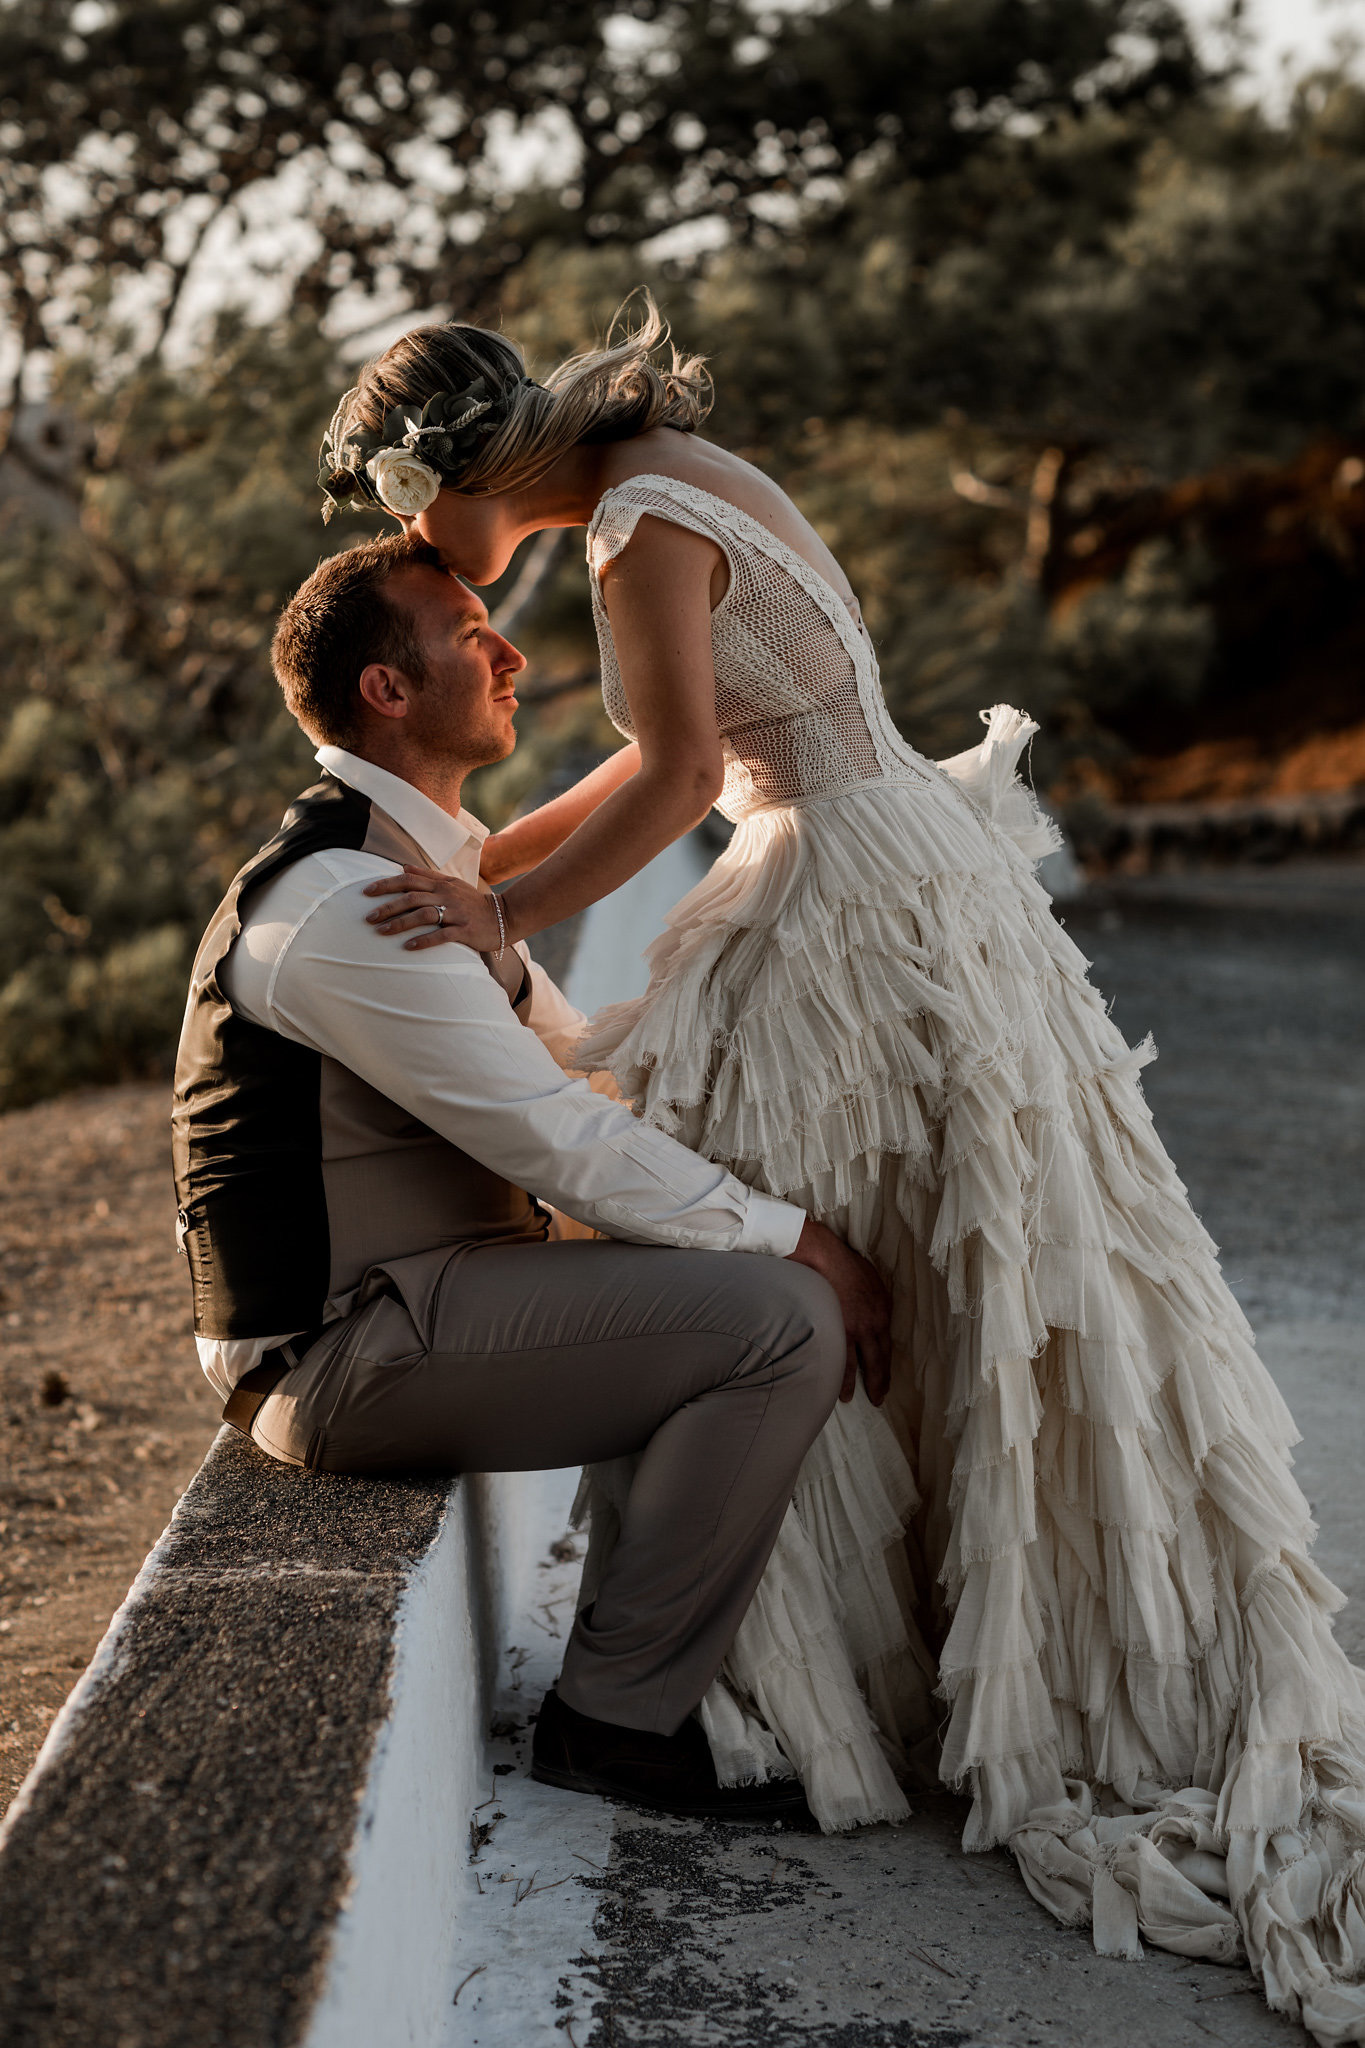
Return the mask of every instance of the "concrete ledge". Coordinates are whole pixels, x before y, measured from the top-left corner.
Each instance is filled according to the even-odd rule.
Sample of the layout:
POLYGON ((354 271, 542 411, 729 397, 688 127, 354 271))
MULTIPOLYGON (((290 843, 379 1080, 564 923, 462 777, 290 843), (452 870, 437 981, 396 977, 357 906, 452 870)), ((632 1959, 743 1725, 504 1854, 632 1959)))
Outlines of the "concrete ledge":
POLYGON ((1079 852, 1102 871, 1141 875, 1165 866, 1201 862, 1226 865, 1287 860, 1306 855, 1353 855, 1365 848, 1365 786, 1336 791, 1131 805, 1079 804, 1069 816, 1079 852))
POLYGON ((0 2036, 10 2048, 198 2048, 389 2047, 433 2039, 452 1998, 452 1920, 470 1810, 480 1795, 489 1702, 509 1621, 562 1502, 541 1476, 371 1481, 308 1474, 276 1464, 224 1429, 55 1725, 0 1834, 0 2036))

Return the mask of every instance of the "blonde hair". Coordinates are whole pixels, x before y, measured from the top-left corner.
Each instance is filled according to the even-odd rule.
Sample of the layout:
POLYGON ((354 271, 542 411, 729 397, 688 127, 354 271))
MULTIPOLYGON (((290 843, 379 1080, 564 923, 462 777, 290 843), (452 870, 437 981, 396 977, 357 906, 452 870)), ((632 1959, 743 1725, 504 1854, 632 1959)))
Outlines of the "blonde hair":
POLYGON ((397 406, 420 405, 440 393, 463 391, 478 379, 503 415, 448 486, 470 494, 493 495, 531 484, 575 445, 628 439, 662 425, 695 432, 711 408, 712 388, 704 357, 681 354, 669 341, 669 328, 648 291, 639 292, 645 313, 635 326, 627 325, 630 300, 616 313, 601 346, 567 358, 540 385, 527 381, 520 349, 499 333, 455 322, 414 329, 363 368, 342 424, 341 438, 354 433, 383 434, 385 420, 397 406), (667 362, 654 360, 667 344, 667 362))

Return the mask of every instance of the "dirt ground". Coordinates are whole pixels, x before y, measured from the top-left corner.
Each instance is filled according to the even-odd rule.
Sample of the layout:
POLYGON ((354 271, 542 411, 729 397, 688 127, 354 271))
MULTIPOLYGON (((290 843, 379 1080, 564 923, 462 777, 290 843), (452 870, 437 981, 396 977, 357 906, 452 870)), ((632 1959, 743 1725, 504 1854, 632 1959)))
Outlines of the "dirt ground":
POLYGON ((0 1811, 9 1804, 54 1717, 201 1459, 218 1425, 218 1408, 194 1356, 187 1275, 174 1243, 169 1154, 169 1090, 159 1083, 79 1093, 0 1117, 0 1811))

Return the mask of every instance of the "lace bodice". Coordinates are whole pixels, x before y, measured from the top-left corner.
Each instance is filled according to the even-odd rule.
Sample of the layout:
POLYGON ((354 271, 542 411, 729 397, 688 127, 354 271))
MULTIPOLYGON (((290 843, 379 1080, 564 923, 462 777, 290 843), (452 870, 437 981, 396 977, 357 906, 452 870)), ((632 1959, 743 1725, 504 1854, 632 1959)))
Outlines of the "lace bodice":
POLYGON ((646 473, 612 488, 602 497, 587 533, 593 607, 600 648, 604 704, 618 731, 635 736, 599 580, 604 566, 629 543, 640 515, 648 513, 703 534, 722 547, 730 570, 728 590, 711 615, 717 716, 725 752, 726 777, 718 808, 734 821, 758 809, 838 795, 874 782, 927 783, 927 765, 900 737, 886 709, 872 645, 828 580, 764 525, 723 498, 673 477, 646 473))

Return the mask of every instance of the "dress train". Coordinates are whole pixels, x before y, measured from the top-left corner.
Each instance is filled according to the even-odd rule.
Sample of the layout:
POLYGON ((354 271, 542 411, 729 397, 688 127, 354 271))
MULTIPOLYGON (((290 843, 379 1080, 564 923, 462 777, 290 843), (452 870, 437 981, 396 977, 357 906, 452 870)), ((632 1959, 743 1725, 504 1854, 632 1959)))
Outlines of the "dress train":
MULTIPOLYGON (((721 1770, 732 1781, 795 1765, 823 1827, 902 1817, 908 1761, 935 1754, 942 1780, 971 1794, 965 1846, 1009 1843, 1033 1895, 1063 1922, 1091 1921, 1102 1954, 1140 1954, 1140 1937, 1189 1956, 1251 1958, 1275 2009, 1299 2015, 1321 2042, 1365 2042, 1365 1691, 1330 1630, 1341 1597, 1310 1561, 1313 1521, 1290 1468, 1296 1433, 1158 1137, 1138 1081, 1152 1048, 1125 1044, 1032 870, 1051 838, 1014 769, 1033 726, 996 706, 984 745, 919 777, 749 812, 709 875, 670 913, 645 996, 597 1015, 576 1055, 586 1069, 608 1069, 642 1115, 751 1183, 806 1207, 876 1261, 892 1286, 897 1375, 888 1409, 841 1408, 812 1452, 753 1607, 702 1713, 721 1770)), ((594 1524, 587 1585, 609 1540, 620 1468, 597 1468, 584 1482, 594 1524)))

